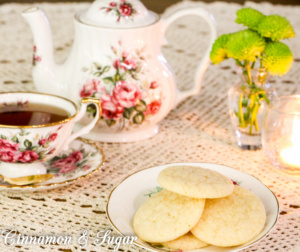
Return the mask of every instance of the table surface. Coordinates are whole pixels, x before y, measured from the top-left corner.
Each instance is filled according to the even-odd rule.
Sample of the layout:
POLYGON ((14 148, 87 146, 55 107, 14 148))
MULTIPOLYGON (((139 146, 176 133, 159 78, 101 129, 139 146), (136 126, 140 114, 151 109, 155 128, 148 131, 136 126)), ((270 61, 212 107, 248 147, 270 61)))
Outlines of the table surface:
MULTIPOLYGON (((217 66, 210 66, 204 77, 200 94, 186 100, 176 107, 160 124, 160 132, 153 138, 135 143, 117 144, 95 142, 97 146, 102 149, 106 157, 106 163, 100 171, 71 185, 47 191, 35 192, 15 192, 1 190, 0 201, 1 232, 7 228, 12 228, 25 235, 54 234, 72 235, 76 239, 82 230, 87 229, 91 239, 97 232, 111 229, 105 211, 109 193, 128 175, 145 168, 176 162, 207 162, 223 164, 253 175, 258 178, 274 192, 280 202, 280 216, 277 224, 271 233, 261 241, 244 251, 300 251, 300 179, 283 175, 271 165, 262 151, 242 151, 236 145, 227 110, 227 90, 237 79, 232 61, 226 61, 217 66)), ((29 4, 3 4, 0 8, 0 91, 22 91, 35 90, 31 76, 32 36, 27 25, 20 15, 21 11, 30 6, 29 4)), ((173 68, 180 89, 187 89, 192 82, 194 69, 204 50, 207 33, 204 23, 193 17, 186 17, 173 24, 166 34, 170 45, 163 47, 163 53, 173 68)), ((277 13, 287 17, 295 28, 297 37, 287 42, 293 51, 295 60, 291 71, 282 78, 272 78, 272 82, 279 95, 283 95, 300 93, 300 7, 274 5, 266 3, 258 4, 247 2, 246 5, 256 8, 267 14, 277 13)), ((86 7, 88 3, 63 3, 51 4, 39 4, 48 15, 53 31, 55 54, 57 61, 63 60, 69 52, 73 37, 73 14, 78 10, 86 7)), ((203 6, 213 14, 218 24, 219 34, 235 31, 241 27, 234 23, 235 12, 241 5, 218 2, 209 4, 185 2, 168 10, 196 5, 203 6)), ((0 238, 0 251, 112 251, 114 246, 106 244, 97 248, 91 242, 86 249, 80 249, 78 243, 74 242, 69 246, 6 246, 0 238)), ((145 251, 134 245, 122 245, 119 251, 145 251)))

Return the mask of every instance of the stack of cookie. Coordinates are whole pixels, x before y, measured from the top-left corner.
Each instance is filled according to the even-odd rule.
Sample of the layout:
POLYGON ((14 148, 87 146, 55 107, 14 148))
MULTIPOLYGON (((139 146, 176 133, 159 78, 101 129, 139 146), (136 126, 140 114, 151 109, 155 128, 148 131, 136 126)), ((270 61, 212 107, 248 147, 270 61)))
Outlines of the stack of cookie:
POLYGON ((139 208, 134 217, 133 226, 136 233, 139 238, 152 244, 159 244, 170 249, 187 250, 191 250, 201 248, 209 245, 209 244, 222 247, 227 247, 240 245, 246 243, 258 235, 264 227, 266 220, 266 214, 264 206, 258 197, 248 190, 240 186, 236 185, 227 177, 217 172, 210 170, 192 166, 172 166, 161 171, 158 177, 158 182, 164 189, 149 199, 139 208))

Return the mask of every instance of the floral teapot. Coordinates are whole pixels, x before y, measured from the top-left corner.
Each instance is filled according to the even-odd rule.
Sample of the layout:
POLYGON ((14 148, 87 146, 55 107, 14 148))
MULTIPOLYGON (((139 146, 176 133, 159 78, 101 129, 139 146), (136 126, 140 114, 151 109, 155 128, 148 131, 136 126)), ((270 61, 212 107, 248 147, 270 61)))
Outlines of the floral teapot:
MULTIPOLYGON (((33 79, 38 91, 64 96, 78 103, 83 97, 93 97, 101 100, 102 108, 102 117, 92 132, 84 137, 90 139, 111 142, 126 142, 144 139, 152 136, 158 132, 158 123, 181 101, 187 97, 196 94, 200 91, 201 79, 209 64, 209 48, 200 62, 196 72, 194 88, 180 93, 176 88, 174 76, 161 53, 160 47, 165 41, 164 34, 168 26, 177 18, 188 15, 197 15, 203 18, 208 24, 211 30, 210 41, 211 46, 216 37, 215 23, 211 15, 201 7, 182 9, 174 13, 167 18, 161 18, 156 14, 147 10, 139 0, 96 0, 88 9, 77 12, 74 19, 75 25, 75 37, 73 46, 69 55, 63 64, 56 64, 54 60, 52 34, 46 16, 37 6, 24 11, 22 15, 30 25, 34 38, 33 79)), ((84 126, 90 118, 86 118, 77 125, 78 129, 84 126)), ((87 111, 91 118, 94 113, 94 107, 90 106, 87 111)))

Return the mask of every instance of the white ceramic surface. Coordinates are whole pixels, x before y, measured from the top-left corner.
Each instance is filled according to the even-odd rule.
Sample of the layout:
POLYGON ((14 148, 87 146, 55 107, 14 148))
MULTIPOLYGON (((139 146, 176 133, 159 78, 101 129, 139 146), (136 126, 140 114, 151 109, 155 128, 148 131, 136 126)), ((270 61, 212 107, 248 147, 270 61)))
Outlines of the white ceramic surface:
MULTIPOLYGON (((107 215, 110 222, 117 231, 123 235, 135 235, 132 225, 134 215, 141 204, 149 198, 145 195, 154 190, 159 185, 157 179, 159 172, 166 168, 177 164, 168 164, 151 168, 149 168, 138 172, 128 177, 115 188, 110 195, 107 205, 107 215)), ((179 163, 176 165, 181 165, 200 166, 200 167, 216 171, 230 178, 251 191, 260 198, 265 207, 267 216, 266 225, 260 234, 248 243, 241 246, 226 248, 211 246, 202 249, 192 250, 196 252, 227 251, 225 252, 239 251, 252 245, 265 237, 272 229, 275 225, 277 221, 279 213, 279 205, 276 197, 271 190, 254 177, 235 169, 223 165, 208 163, 179 163)), ((164 250, 150 246, 150 245, 138 239, 134 244, 152 251, 164 251, 164 250)))
POLYGON ((15 185, 11 185, 7 183, 0 179, 0 190, 17 191, 37 191, 48 190, 67 185, 92 174, 100 169, 104 163, 104 156, 102 150, 98 148, 94 145, 88 143, 84 140, 77 139, 71 142, 68 150, 62 152, 57 155, 50 160, 43 163, 47 169, 47 173, 51 173, 55 176, 51 179, 39 184, 19 186, 15 185))
POLYGON ((72 134, 74 124, 78 121, 85 115, 87 107, 92 101, 83 100, 80 110, 75 103, 65 98, 57 96, 39 93, 23 92, 10 92, 8 93, 0 93, 0 103, 1 111, 15 111, 19 109, 23 109, 30 108, 31 104, 38 104, 46 106, 51 106, 63 109, 70 115, 67 118, 61 121, 46 124, 27 126, 0 125, 0 174, 9 178, 20 177, 38 174, 44 174, 47 170, 41 162, 48 160, 55 156, 63 150, 67 150, 71 141, 80 136, 89 132, 94 127, 98 120, 100 115, 100 107, 96 106, 97 112, 95 118, 78 131, 72 134))
POLYGON ((95 0, 90 6, 90 7, 79 16, 80 21, 87 24, 96 26, 120 28, 128 28, 139 27, 149 25, 157 21, 159 16, 150 11, 148 11, 141 1, 137 0, 95 0))
MULTIPOLYGON (((166 18, 160 18, 155 14, 146 10, 140 1, 128 0, 118 0, 114 1, 102 0, 96 2, 87 10, 81 10, 75 14, 75 36, 74 43, 69 55, 64 63, 60 65, 55 63, 53 53, 53 42, 48 20, 43 12, 36 7, 25 10, 22 14, 31 27, 34 39, 33 78, 37 90, 47 93, 63 95, 76 102, 85 97, 93 97, 101 100, 103 113, 102 118, 93 132, 85 137, 98 141, 117 142, 124 142, 141 140, 153 136, 157 131, 157 124, 181 101, 187 97, 199 93, 201 86, 201 80, 209 64, 209 57, 210 47, 217 36, 214 19, 210 13, 200 7, 179 10, 166 18), (192 89, 180 92, 176 88, 174 76, 159 48, 165 43, 165 32, 171 23, 177 19, 189 15, 196 15, 205 20, 210 28, 209 46, 198 66, 195 70, 195 81, 192 89), (128 28, 126 24, 132 24, 128 28)), ((88 116, 80 122, 84 126, 89 120, 88 116)), ((88 111, 91 118, 94 112, 91 107, 88 111)))

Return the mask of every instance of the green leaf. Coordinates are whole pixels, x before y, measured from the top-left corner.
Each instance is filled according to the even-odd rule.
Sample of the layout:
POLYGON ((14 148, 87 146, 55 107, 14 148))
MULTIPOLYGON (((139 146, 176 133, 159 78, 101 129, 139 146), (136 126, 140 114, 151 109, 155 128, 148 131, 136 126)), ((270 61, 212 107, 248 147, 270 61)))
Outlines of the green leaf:
POLYGON ((37 151, 39 147, 37 146, 33 146, 35 147, 31 148, 31 150, 36 151, 37 151))
POLYGON ((78 165, 82 166, 89 161, 86 159, 84 160, 78 165))
POLYGON ((50 160, 52 161, 50 162, 53 162, 60 159, 60 157, 56 156, 50 160))
POLYGON ((243 97, 242 103, 242 107, 247 107, 248 103, 248 99, 244 98, 243 97))
POLYGON ((114 79, 111 77, 106 77, 102 79, 105 84, 110 84, 114 83, 114 79))
POLYGON ((141 112, 145 112, 147 109, 147 105, 145 101, 144 100, 140 100, 135 107, 134 107, 136 111, 141 112))
POLYGON ((123 113, 123 117, 127 119, 130 119, 134 111, 134 107, 130 107, 132 108, 125 108, 123 113))
POLYGON ((14 142, 19 143, 19 141, 17 137, 15 135, 11 140, 14 142))
POLYGON ((27 148, 31 148, 32 146, 32 142, 30 142, 27 138, 24 142, 24 146, 27 148))
POLYGON ((7 137, 1 134, 1 139, 2 139, 6 140, 7 138, 7 137))
POLYGON ((39 154, 39 158, 42 159, 43 159, 46 153, 46 151, 41 151, 41 152, 37 154, 39 154))
POLYGON ((135 74, 132 73, 131 75, 133 79, 138 80, 139 80, 138 76, 139 75, 135 74))
POLYGON ((102 73, 108 72, 109 71, 111 67, 109 66, 105 66, 103 70, 102 69, 102 73))
POLYGON ((250 110, 251 109, 247 108, 247 112, 245 113, 244 114, 244 119, 246 123, 246 125, 250 117, 250 110))
POLYGON ((159 192, 163 190, 163 188, 161 187, 156 187, 157 192, 159 192))
POLYGON ((87 106, 87 113, 92 114, 93 117, 95 117, 97 110, 96 111, 96 106, 93 104, 91 104, 87 106))
POLYGON ((97 70, 101 70, 102 68, 101 64, 100 64, 96 62, 93 63, 95 67, 97 70))
POLYGON ((116 121, 112 119, 110 120, 105 120, 106 124, 110 127, 114 125, 115 123, 116 125, 116 121))
POLYGON ((163 190, 163 189, 164 188, 160 187, 157 186, 154 190, 150 190, 149 192, 150 193, 144 194, 144 196, 148 196, 149 198, 153 196, 153 195, 158 193, 159 192, 163 190))
POLYGON ((124 73, 120 75, 120 80, 125 81, 126 79, 126 73, 124 73))
POLYGON ((137 124, 141 124, 144 120, 144 114, 141 112, 137 113, 133 118, 133 123, 137 124))
POLYGON ((102 75, 102 74, 103 73, 98 71, 94 73, 94 76, 99 77, 102 75))
POLYGON ((20 131, 21 131, 19 134, 20 136, 24 136, 26 132, 25 131, 22 127, 20 131))
POLYGON ((117 72, 114 77, 113 80, 114 82, 118 82, 121 78, 120 79, 120 74, 117 72))
POLYGON ((261 92, 260 97, 265 100, 268 105, 270 104, 270 100, 269 99, 265 93, 266 92, 262 93, 261 92))

